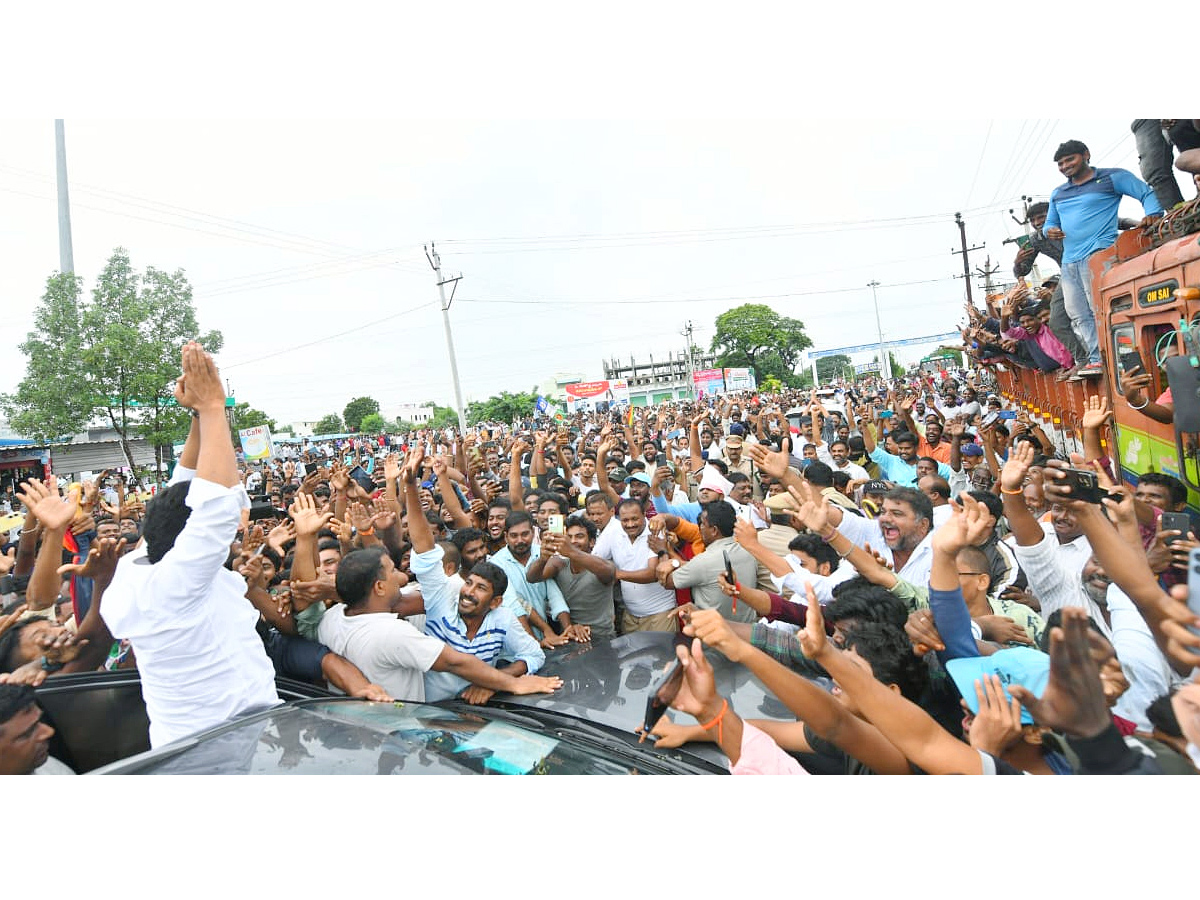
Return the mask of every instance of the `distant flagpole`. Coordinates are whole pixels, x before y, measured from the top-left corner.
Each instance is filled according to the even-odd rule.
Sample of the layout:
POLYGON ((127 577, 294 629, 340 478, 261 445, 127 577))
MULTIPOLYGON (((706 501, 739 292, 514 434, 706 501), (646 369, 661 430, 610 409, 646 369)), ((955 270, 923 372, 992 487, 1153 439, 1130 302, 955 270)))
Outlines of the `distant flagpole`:
POLYGON ((60 271, 65 274, 74 272, 66 160, 64 120, 56 119, 55 127, 59 238, 60 246, 60 271))

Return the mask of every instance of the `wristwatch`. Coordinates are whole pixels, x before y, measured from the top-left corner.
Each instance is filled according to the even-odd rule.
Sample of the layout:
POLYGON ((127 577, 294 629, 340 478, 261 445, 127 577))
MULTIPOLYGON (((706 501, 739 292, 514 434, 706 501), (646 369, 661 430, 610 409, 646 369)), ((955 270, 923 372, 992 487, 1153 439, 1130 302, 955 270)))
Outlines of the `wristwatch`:
POLYGON ((681 562, 677 559, 671 559, 671 568, 674 570, 680 568, 681 562))

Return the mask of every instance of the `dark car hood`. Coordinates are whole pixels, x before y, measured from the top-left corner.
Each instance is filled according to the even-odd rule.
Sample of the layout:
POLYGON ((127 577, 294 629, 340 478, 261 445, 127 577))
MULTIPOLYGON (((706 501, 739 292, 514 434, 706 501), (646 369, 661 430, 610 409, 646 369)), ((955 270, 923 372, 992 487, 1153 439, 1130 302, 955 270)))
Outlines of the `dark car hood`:
MULTIPOLYGON (((662 632, 639 632, 589 644, 572 644, 547 652, 547 662, 537 674, 562 677, 564 684, 560 690, 548 695, 502 696, 504 705, 530 707, 560 713, 632 734, 642 725, 651 686, 675 658, 675 636, 662 632)), ((706 657, 713 666, 718 693, 729 700, 731 706, 741 717, 794 721, 795 717, 744 667, 732 663, 719 653, 706 648, 706 657)), ((687 746, 687 751, 713 762, 724 763, 726 758, 712 745, 694 745, 687 746)), ((685 714, 672 711, 668 714, 676 721, 690 723, 695 720, 685 714)))

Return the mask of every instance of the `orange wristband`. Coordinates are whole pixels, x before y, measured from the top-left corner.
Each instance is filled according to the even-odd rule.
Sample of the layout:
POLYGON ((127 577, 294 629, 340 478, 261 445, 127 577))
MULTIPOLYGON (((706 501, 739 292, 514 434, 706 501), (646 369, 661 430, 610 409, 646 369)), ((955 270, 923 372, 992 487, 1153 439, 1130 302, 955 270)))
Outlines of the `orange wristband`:
POLYGON ((718 734, 717 743, 720 744, 723 736, 723 719, 728 709, 728 703, 727 699, 723 699, 721 710, 710 722, 700 724, 701 728, 706 731, 711 730, 712 727, 716 726, 718 730, 718 734))
POLYGON ((1023 489, 1013 490, 1009 490, 1001 487, 1001 493, 1011 495, 1019 495, 1023 494, 1023 489))
POLYGON ((375 534, 373 525, 370 528, 357 532, 359 536, 372 536, 375 534))

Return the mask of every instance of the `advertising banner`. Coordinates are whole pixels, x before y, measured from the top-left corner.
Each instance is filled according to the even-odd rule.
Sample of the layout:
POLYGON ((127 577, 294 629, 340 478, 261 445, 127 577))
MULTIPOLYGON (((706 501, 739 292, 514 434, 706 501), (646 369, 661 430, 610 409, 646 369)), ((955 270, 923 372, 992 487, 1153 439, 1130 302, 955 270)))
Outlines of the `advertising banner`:
POLYGON ((725 383, 722 369, 713 368, 698 370, 693 373, 693 380, 698 394, 709 395, 723 393, 725 389, 725 383))
POLYGON ((748 368, 724 368, 724 389, 728 392, 752 391, 756 389, 756 381, 753 371, 748 368))
POLYGON ((579 411, 595 411, 603 413, 613 406, 627 406, 631 402, 627 382, 622 379, 610 381, 578 382, 565 385, 568 413, 573 414, 579 411))
POLYGON ((269 427, 264 425, 246 429, 239 430, 239 436, 245 458, 249 461, 266 459, 274 456, 274 452, 271 433, 269 427))

